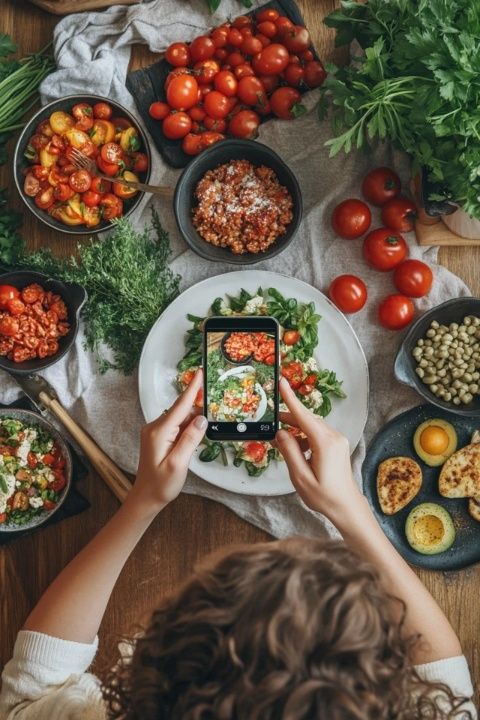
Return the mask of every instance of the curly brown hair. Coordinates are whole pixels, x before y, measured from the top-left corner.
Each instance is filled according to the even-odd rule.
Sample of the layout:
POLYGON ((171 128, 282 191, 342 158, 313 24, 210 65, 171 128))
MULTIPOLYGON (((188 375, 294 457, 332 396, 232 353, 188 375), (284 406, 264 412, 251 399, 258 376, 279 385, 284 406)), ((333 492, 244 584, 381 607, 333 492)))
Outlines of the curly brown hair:
POLYGON ((466 699, 455 697, 447 686, 423 681, 409 662, 410 651, 419 638, 406 637, 403 628, 405 609, 400 601, 386 594, 374 569, 339 542, 297 538, 241 547, 209 557, 173 598, 167 599, 154 614, 143 636, 132 642, 133 656, 120 658, 103 688, 110 718, 130 720, 400 720, 472 717, 460 709, 466 699))

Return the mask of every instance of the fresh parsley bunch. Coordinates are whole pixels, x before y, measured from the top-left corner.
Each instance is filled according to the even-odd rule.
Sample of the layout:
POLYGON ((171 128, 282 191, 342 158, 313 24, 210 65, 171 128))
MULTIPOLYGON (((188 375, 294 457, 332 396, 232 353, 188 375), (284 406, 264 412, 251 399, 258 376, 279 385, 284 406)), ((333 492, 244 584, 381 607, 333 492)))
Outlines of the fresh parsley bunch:
POLYGON ((319 107, 320 116, 325 117, 327 107, 331 105, 335 137, 327 142, 331 156, 363 147, 373 139, 389 140, 412 156, 414 173, 422 168, 427 171, 430 185, 434 190, 430 196, 430 200, 450 200, 460 203, 466 212, 480 219, 480 3, 468 0, 369 0, 364 5, 354 0, 343 0, 341 9, 330 14, 325 21, 327 25, 336 29, 336 45, 344 45, 356 39, 365 52, 363 56, 353 58, 349 67, 330 66, 319 107))

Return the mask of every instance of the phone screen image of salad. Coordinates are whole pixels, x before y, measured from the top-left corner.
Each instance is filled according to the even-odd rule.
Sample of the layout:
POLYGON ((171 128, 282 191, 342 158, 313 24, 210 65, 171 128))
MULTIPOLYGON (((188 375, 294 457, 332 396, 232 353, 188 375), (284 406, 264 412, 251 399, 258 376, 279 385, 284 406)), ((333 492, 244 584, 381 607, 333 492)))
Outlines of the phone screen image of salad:
POLYGON ((277 338, 274 332, 257 330, 242 329, 230 331, 215 330, 206 332, 206 403, 207 417, 212 431, 225 432, 254 433, 259 436, 274 434, 276 426, 277 382, 277 338))

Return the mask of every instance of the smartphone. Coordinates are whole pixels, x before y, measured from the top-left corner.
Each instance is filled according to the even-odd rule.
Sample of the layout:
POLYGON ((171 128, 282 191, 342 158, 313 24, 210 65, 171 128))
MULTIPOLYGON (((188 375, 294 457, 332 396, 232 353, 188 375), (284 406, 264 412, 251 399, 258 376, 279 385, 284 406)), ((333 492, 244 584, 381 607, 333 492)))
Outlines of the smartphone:
POLYGON ((245 317, 212 317, 207 319, 204 325, 204 413, 208 420, 207 437, 213 440, 268 440, 274 438, 278 425, 279 326, 275 318, 258 316, 245 317))

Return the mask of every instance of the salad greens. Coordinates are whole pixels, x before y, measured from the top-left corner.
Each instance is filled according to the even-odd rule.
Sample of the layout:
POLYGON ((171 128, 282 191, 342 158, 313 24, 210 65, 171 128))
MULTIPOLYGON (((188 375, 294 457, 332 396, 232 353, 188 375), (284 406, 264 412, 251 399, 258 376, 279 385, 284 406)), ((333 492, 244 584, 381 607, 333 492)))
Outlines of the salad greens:
POLYGON ((325 117, 327 106, 331 107, 335 137, 327 142, 332 157, 343 149, 346 153, 365 146, 374 138, 387 139, 412 156, 414 173, 425 168, 431 188, 430 200, 450 200, 460 203, 468 214, 480 218, 480 56, 478 52, 478 40, 480 32, 480 5, 470 0, 368 0, 365 4, 352 0, 342 0, 340 9, 333 12, 324 20, 327 25, 336 29, 336 44, 341 46, 356 39, 366 54, 353 58, 349 67, 328 66, 329 74, 322 88, 322 98, 319 105, 320 117, 325 117))

